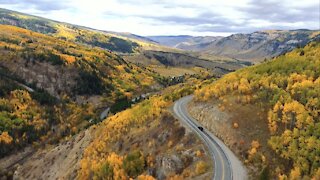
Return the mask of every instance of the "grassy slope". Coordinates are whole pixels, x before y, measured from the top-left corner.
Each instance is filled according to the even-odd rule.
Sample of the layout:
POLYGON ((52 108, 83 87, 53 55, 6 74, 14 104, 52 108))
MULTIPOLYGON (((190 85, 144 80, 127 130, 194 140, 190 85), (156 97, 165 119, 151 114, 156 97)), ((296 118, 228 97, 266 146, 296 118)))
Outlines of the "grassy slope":
MULTIPOLYGON (((256 136, 255 141, 252 141, 251 146, 246 154, 246 163, 251 164, 256 164, 256 167, 270 167, 272 177, 279 177, 302 178, 319 177, 320 143, 319 136, 320 124, 320 62, 320 42, 312 42, 305 47, 293 51, 263 64, 243 69, 227 75, 215 82, 209 85, 204 87, 196 92, 196 99, 201 102, 210 102, 218 98, 218 102, 221 108, 232 114, 238 114, 236 119, 233 120, 235 131, 253 134, 263 131, 261 136, 256 136), (272 156, 275 152, 283 161, 272 156), (260 124, 265 128, 258 129, 255 126, 260 124), (255 119, 249 115, 258 113, 255 119), (253 132, 246 132, 245 129, 251 129, 253 132), (238 130, 238 126, 243 128, 238 130), (238 107, 239 103, 243 105, 238 107)), ((267 170, 262 172, 261 176, 265 176, 267 170)))

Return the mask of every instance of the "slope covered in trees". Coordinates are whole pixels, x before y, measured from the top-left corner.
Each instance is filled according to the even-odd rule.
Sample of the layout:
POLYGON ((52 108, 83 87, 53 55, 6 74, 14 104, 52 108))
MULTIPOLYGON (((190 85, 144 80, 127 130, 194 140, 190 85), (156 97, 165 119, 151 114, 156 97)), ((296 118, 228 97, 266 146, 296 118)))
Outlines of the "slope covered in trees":
POLYGON ((121 95, 131 95, 135 92, 142 92, 148 90, 152 84, 155 84, 159 76, 150 71, 128 63, 114 53, 103 50, 99 48, 92 48, 38 33, 12 26, 0 25, 0 50, 2 55, 0 58, 0 64, 7 68, 17 76, 25 80, 29 83, 33 83, 47 90, 53 94, 57 95, 62 93, 83 95, 100 95, 105 94, 115 99, 121 95))
MULTIPOLYGON (((268 145, 272 151, 285 160, 287 167, 281 166, 271 169, 272 176, 277 176, 282 179, 287 177, 291 179, 310 178, 314 177, 315 179, 320 176, 320 75, 320 43, 319 41, 310 43, 303 48, 300 48, 262 64, 240 70, 227 75, 213 83, 206 86, 195 92, 197 101, 204 101, 208 102, 218 98, 223 102, 227 102, 231 98, 235 98, 237 103, 250 104, 268 109, 267 118, 261 120, 257 117, 257 122, 262 121, 269 127, 268 138, 268 145)), ((252 142, 252 148, 248 153, 248 161, 255 159, 266 165, 272 161, 271 157, 266 158, 261 152, 257 153, 260 147, 259 142, 264 141, 258 138, 258 141, 252 142)), ((240 125, 236 124, 235 129, 240 125)))
POLYGON ((108 118, 96 127, 96 133, 94 141, 86 148, 84 155, 81 161, 81 168, 78 174, 78 179, 127 179, 131 178, 146 179, 170 179, 201 178, 198 176, 205 174, 202 178, 209 178, 210 166, 210 160, 199 140, 192 133, 188 133, 171 114, 167 110, 174 100, 178 99, 193 92, 195 84, 200 82, 194 79, 185 84, 170 87, 158 95, 153 96, 129 109, 118 113, 108 118))
POLYGON ((78 96, 89 98, 93 96, 99 96, 103 104, 109 106, 117 103, 118 100, 123 98, 130 99, 140 94, 152 90, 152 85, 158 84, 158 80, 163 81, 160 76, 145 68, 130 64, 125 61, 114 53, 106 51, 100 48, 93 48, 61 39, 12 26, 0 25, 0 86, 0 113, 1 157, 15 150, 35 142, 40 143, 44 143, 57 142, 63 137, 75 134, 93 123, 99 121, 97 107, 85 101, 75 103, 78 96), (29 92, 20 84, 25 84, 36 90, 33 92, 29 92))
POLYGON ((0 154, 0 158, 6 155, 14 152, 28 145, 32 144, 36 146, 39 145, 58 142, 63 137, 72 135, 87 127, 90 124, 89 119, 97 119, 97 116, 92 105, 91 104, 79 105, 75 103, 66 97, 59 100, 40 89, 35 89, 32 92, 28 91, 17 82, 6 77, 1 76, 0 83, 0 154))
MULTIPOLYGON (((124 53, 134 53, 140 45, 136 42, 140 42, 140 41, 123 37, 116 35, 95 30, 74 25, 59 22, 47 19, 29 15, 16 12, 4 9, 0 9, 0 24, 17 26, 26 29, 45 34, 51 35, 58 38, 71 41, 85 44, 106 49, 113 51, 124 53)), ((141 42, 141 45, 146 44, 146 42, 141 42)))

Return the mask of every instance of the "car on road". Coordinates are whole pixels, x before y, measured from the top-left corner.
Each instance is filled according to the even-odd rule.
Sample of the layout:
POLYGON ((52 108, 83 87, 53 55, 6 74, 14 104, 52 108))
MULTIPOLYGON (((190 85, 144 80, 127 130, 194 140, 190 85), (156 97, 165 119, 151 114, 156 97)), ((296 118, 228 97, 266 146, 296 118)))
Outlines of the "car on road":
POLYGON ((204 128, 200 126, 198 126, 198 128, 200 131, 204 131, 204 128))

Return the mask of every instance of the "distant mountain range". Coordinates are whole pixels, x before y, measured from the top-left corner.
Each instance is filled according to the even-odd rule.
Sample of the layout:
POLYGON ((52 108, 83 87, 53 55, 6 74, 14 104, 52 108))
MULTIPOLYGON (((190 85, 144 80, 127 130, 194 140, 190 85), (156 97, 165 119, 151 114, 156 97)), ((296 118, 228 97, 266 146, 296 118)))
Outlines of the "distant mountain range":
POLYGON ((199 36, 193 37, 195 36, 182 35, 178 35, 180 36, 147 36, 147 38, 166 46, 172 47, 184 50, 200 50, 204 48, 211 43, 221 39, 224 37, 216 36, 199 36))
POLYGON ((153 40, 163 45, 177 48, 187 50, 198 51, 209 54, 228 57, 240 60, 255 62, 259 62, 266 58, 271 58, 292 50, 297 47, 302 47, 312 40, 320 35, 320 30, 312 30, 300 29, 298 30, 294 30, 284 31, 280 30, 260 31, 252 33, 246 34, 236 34, 226 37, 203 37, 181 36, 152 36, 148 38, 153 40))
POLYGON ((304 46, 313 39, 320 36, 320 31, 303 29, 286 31, 278 30, 260 31, 247 34, 234 34, 228 37, 214 36, 190 36, 186 35, 174 36, 149 36, 145 37, 129 33, 105 31, 98 30, 86 27, 63 23, 47 19, 0 8, 0 24, 4 24, 11 25, 50 35, 61 39, 70 40, 74 42, 95 46, 116 52, 125 53, 134 53, 143 50, 156 50, 175 51, 179 49, 197 52, 201 57, 213 56, 220 57, 220 59, 225 59, 229 58, 248 62, 260 62, 267 58, 271 58, 290 51, 295 48, 304 46))

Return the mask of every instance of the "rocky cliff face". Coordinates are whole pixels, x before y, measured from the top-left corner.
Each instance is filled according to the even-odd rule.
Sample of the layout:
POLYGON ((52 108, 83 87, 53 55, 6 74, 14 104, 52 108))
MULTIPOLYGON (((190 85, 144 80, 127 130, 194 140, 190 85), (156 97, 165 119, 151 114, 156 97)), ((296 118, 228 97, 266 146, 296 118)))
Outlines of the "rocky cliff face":
POLYGON ((221 39, 210 44, 205 48, 204 52, 211 54, 225 56, 241 60, 245 60, 255 62, 261 61, 265 58, 270 58, 287 52, 292 50, 297 47, 303 47, 314 38, 320 34, 320 31, 300 30, 293 30, 291 31, 264 31, 256 32, 249 34, 235 34, 221 39))
POLYGON ((62 92, 67 93, 71 93, 74 86, 76 86, 76 82, 75 80, 78 75, 78 73, 76 69, 72 67, 60 66, 55 66, 50 64, 46 62, 26 63, 26 61, 22 59, 17 59, 14 61, 0 61, 0 65, 6 67, 11 72, 12 72, 15 77, 18 77, 24 80, 29 84, 34 84, 37 88, 46 90, 48 92, 52 95, 58 97, 62 92))
POLYGON ((269 58, 274 57, 292 50, 297 47, 302 47, 304 46, 313 39, 320 35, 320 30, 315 31, 302 29, 298 30, 283 31, 279 30, 261 31, 256 32, 248 34, 234 34, 230 36, 226 37, 214 37, 210 36, 204 37, 180 36, 158 36, 148 37, 156 41, 160 43, 160 44, 185 50, 198 51, 202 53, 231 58, 244 61, 259 62, 263 61, 265 58, 269 58))

